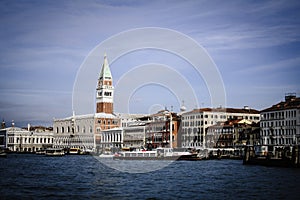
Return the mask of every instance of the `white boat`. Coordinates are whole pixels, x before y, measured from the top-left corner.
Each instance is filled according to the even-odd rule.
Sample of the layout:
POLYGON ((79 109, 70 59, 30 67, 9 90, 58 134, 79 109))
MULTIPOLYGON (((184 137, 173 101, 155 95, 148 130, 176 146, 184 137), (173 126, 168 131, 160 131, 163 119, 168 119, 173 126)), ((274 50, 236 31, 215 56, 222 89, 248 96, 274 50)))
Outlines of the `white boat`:
POLYGON ((157 151, 148 151, 142 150, 140 151, 126 151, 120 152, 117 154, 115 154, 113 158, 115 159, 128 160, 133 160, 146 159, 154 159, 158 158, 157 153, 157 151))
POLYGON ((38 155, 45 155, 46 151, 45 149, 41 149, 43 150, 38 150, 35 152, 37 156, 38 155))
POLYGON ((115 154, 113 153, 111 148, 105 148, 104 151, 101 152, 99 156, 101 158, 107 158, 111 159, 114 158, 115 154))
POLYGON ((0 152, 0 157, 5 158, 7 157, 7 153, 5 152, 0 152))
POLYGON ((115 155, 113 154, 101 154, 100 153, 99 158, 103 158, 108 159, 106 158, 110 159, 114 158, 115 155))
POLYGON ((48 156, 64 156, 65 154, 63 149, 47 148, 49 149, 46 149, 45 155, 48 156))
POLYGON ((197 158, 197 154, 194 154, 190 152, 174 152, 172 148, 158 148, 152 151, 141 150, 137 151, 126 151, 115 154, 113 158, 115 159, 124 160, 196 160, 197 158))
POLYGON ((7 154, 5 150, 1 148, 0 151, 0 157, 5 158, 7 157, 7 154))
POLYGON ((70 148, 69 150, 69 154, 72 155, 76 155, 80 154, 81 150, 78 148, 70 148))

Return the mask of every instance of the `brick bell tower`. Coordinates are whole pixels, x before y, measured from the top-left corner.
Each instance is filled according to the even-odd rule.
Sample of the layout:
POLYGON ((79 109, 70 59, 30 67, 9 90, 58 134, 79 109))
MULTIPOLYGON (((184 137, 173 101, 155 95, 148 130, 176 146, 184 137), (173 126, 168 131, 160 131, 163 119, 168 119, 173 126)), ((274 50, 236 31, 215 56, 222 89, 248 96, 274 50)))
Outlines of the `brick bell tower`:
POLYGON ((104 56, 104 60, 100 74, 96 91, 96 113, 103 113, 112 114, 113 112, 113 94, 114 90, 112 77, 107 58, 106 53, 104 56))

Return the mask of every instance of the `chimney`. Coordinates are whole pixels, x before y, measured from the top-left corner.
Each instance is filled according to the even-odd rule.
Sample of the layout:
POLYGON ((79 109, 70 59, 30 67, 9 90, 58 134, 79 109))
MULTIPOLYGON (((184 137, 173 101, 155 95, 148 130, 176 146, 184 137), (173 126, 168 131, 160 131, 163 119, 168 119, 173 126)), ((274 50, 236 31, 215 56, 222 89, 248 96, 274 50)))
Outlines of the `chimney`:
POLYGON ((285 95, 285 99, 286 103, 288 101, 294 100, 296 97, 296 93, 286 93, 285 95))
POLYGON ((250 110, 250 107, 248 106, 244 106, 244 110, 250 110))

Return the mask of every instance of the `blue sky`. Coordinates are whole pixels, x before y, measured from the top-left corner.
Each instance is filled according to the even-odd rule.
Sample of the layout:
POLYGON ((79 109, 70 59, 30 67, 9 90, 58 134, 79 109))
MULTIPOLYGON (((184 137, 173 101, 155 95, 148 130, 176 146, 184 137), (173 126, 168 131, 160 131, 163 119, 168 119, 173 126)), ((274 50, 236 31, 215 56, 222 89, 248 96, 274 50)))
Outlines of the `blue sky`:
MULTIPOLYGON (((300 60, 300 3, 296 1, 185 1, 53 1, 9 1, 0 2, 0 71, 0 118, 8 122, 12 120, 21 125, 28 123, 37 124, 51 124, 54 118, 66 117, 72 114, 72 98, 73 86, 78 70, 85 59, 97 45, 111 36, 130 29, 148 27, 160 27, 174 30, 182 33, 190 37, 204 47, 217 66, 223 80, 227 99, 226 107, 242 107, 246 105, 259 110, 270 106, 284 99, 285 92, 296 92, 299 97, 300 90, 299 68, 300 60)), ((196 76, 191 66, 183 60, 165 52, 147 50, 130 53, 111 63, 111 69, 116 86, 122 76, 138 66, 147 63, 161 63, 175 69, 189 82, 196 93, 198 99, 198 106, 210 107, 209 93, 201 77, 196 76)), ((173 106, 174 111, 178 111, 181 101, 186 99, 177 99, 167 88, 154 84, 142 87, 133 92, 128 106, 133 113, 148 113, 165 106, 169 108, 173 106)), ((120 102, 115 108, 115 112, 125 112, 120 102)), ((99 55, 99 73, 103 56, 99 55)), ((189 109, 194 109, 197 105, 185 105, 189 109)), ((143 73, 139 76, 148 76, 143 73)))

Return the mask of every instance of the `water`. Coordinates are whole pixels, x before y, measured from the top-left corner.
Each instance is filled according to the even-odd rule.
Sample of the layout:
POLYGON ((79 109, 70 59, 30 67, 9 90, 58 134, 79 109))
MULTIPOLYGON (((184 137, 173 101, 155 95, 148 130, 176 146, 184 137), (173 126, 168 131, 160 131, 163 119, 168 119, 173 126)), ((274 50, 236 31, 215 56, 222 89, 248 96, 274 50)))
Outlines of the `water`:
MULTIPOLYGON (((148 173, 125 173, 110 168, 98 161, 93 156, 78 156, 48 157, 33 155, 9 155, 9 158, 0 158, 0 199, 41 199, 45 198, 50 199, 299 199, 300 195, 300 169, 278 168, 258 166, 246 166, 242 165, 240 160, 220 160, 198 161, 177 161, 172 163, 166 167, 159 170, 148 173)), ((152 164, 165 161, 152 161, 152 164)), ((142 162, 140 161, 126 161, 129 162, 142 162)))

